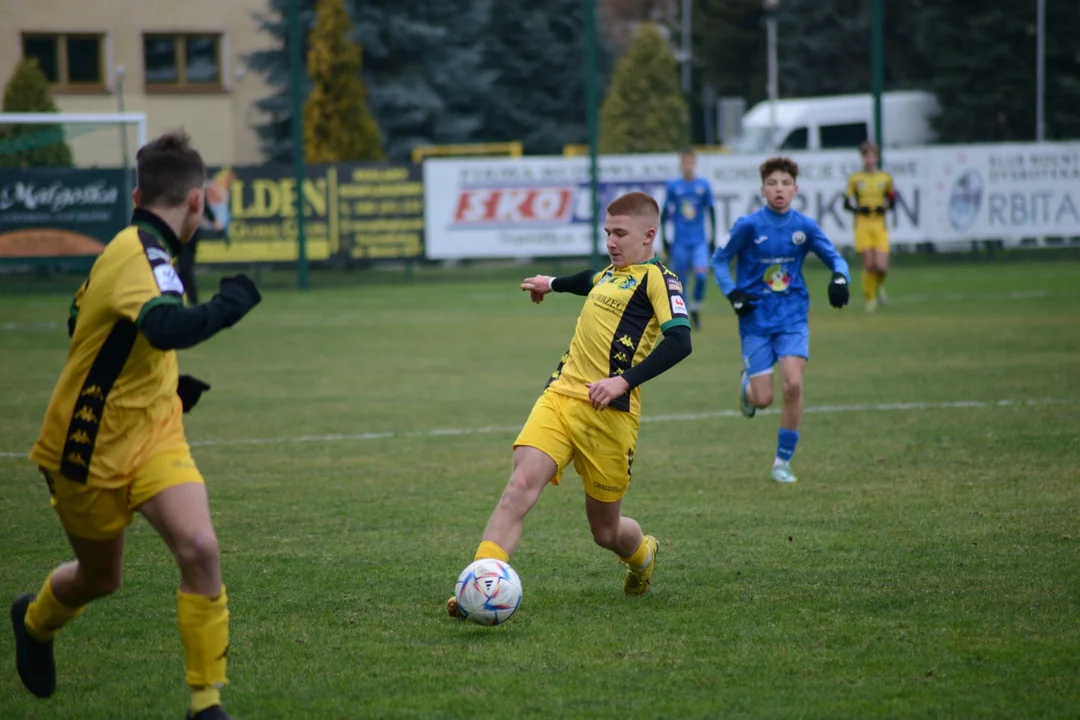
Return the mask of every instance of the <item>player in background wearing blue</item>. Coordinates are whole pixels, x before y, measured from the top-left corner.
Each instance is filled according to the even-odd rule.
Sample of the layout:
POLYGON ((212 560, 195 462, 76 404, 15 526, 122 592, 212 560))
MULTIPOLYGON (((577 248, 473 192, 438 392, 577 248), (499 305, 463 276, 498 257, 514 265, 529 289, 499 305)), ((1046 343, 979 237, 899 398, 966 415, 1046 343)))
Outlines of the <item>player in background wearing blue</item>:
POLYGON ((776 455, 770 477, 777 482, 790 483, 797 481, 789 466, 799 438, 798 428, 801 419, 803 375, 809 355, 808 294, 801 266, 808 252, 814 252, 833 273, 828 286, 829 303, 836 309, 849 303, 849 267, 815 221, 790 207, 797 189, 798 165, 788 157, 773 157, 759 166, 765 207, 738 219, 724 242, 713 254, 712 265, 716 282, 738 316, 744 368, 741 375, 740 406, 746 418, 771 405, 774 394, 773 367, 779 363, 783 396, 783 403, 776 455), (736 261, 737 282, 732 279, 730 263, 736 261))
POLYGON ((707 180, 696 175, 696 156, 693 149, 687 147, 680 154, 681 177, 667 183, 661 219, 661 237, 670 267, 678 276, 684 292, 689 300, 689 312, 694 329, 700 329, 700 306, 704 298, 706 288, 709 257, 715 246, 716 222, 713 192, 707 180), (692 298, 689 293, 689 275, 692 269, 695 279, 692 298), (706 238, 705 218, 706 211, 710 219, 709 239, 706 238), (667 233, 667 224, 670 220, 673 225, 673 237, 669 239, 667 233))

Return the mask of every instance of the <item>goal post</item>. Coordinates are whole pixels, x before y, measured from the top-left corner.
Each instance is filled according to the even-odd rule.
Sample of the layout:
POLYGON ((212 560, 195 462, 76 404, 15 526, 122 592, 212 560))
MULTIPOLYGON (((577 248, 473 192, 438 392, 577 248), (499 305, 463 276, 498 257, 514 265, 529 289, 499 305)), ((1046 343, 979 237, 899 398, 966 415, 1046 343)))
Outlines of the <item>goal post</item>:
POLYGON ((45 112, 37 113, 0 112, 0 273, 29 269, 83 264, 101 251, 110 238, 130 220, 134 182, 134 156, 148 140, 147 115, 141 112, 82 113, 45 112))

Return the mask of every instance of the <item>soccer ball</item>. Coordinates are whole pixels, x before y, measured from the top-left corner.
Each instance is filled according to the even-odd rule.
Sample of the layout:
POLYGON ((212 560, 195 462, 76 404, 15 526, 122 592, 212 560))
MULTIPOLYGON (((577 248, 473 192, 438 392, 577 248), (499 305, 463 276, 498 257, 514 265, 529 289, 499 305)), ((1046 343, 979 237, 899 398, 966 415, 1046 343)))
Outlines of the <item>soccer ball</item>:
POLYGON ((455 595, 459 610, 466 619, 478 625, 493 626, 505 622, 513 616, 520 604, 522 597, 522 586, 519 576, 510 565, 497 559, 480 559, 467 566, 458 577, 455 590, 455 595))

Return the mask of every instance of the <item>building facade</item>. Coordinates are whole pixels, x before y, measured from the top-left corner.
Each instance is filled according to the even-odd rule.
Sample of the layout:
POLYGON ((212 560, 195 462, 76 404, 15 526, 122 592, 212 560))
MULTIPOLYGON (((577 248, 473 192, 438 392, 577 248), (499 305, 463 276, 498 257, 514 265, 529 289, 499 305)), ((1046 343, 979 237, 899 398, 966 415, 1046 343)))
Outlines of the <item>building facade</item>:
MULTIPOLYGON (((186 0, 179 2, 136 0, 3 0, 4 20, 0 29, 0 82, 5 82, 23 57, 36 57, 51 84, 53 97, 61 113, 113 113, 120 110, 146 113, 149 137, 180 126, 190 134, 209 165, 254 164, 262 160, 255 128, 262 116, 253 104, 271 92, 260 76, 247 70, 243 58, 247 53, 273 45, 274 39, 260 31, 255 14, 267 10, 267 0, 186 0)), ((123 162, 118 130, 71 127, 67 136, 78 166, 116 166, 123 162)), ((134 152, 135 131, 130 132, 128 153, 134 152)))

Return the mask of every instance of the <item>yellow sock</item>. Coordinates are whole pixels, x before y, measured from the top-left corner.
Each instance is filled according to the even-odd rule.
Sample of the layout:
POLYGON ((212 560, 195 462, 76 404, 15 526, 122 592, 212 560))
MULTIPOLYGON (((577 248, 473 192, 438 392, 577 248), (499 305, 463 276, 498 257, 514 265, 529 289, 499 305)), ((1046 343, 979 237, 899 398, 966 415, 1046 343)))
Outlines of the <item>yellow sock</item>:
POLYGON ((194 715, 210 707, 221 704, 220 693, 219 689, 213 686, 200 688, 194 687, 189 688, 191 696, 191 710, 194 715))
POLYGON ((223 584, 219 596, 211 597, 178 591, 177 601, 179 630, 185 650, 186 674, 185 679, 191 694, 191 710, 196 713, 220 702, 220 688, 227 683, 226 669, 229 640, 228 628, 229 620, 226 590, 223 584))
POLYGON ((34 638, 40 641, 49 641, 55 636, 56 632, 82 612, 83 607, 75 608, 69 608, 58 601, 53 593, 51 585, 52 574, 51 572, 39 592, 36 598, 28 607, 24 620, 28 633, 34 638))
POLYGON ((474 557, 474 560, 486 559, 490 558, 500 560, 504 562, 509 562, 509 555, 496 543, 489 541, 482 541, 479 546, 474 557))
POLYGON ((652 559, 651 552, 643 537, 638 549, 630 556, 621 559, 633 570, 640 570, 648 566, 652 559))
POLYGON ((873 271, 863 270, 862 273, 862 281, 864 297, 868 301, 872 300, 876 298, 877 290, 877 273, 873 271))

